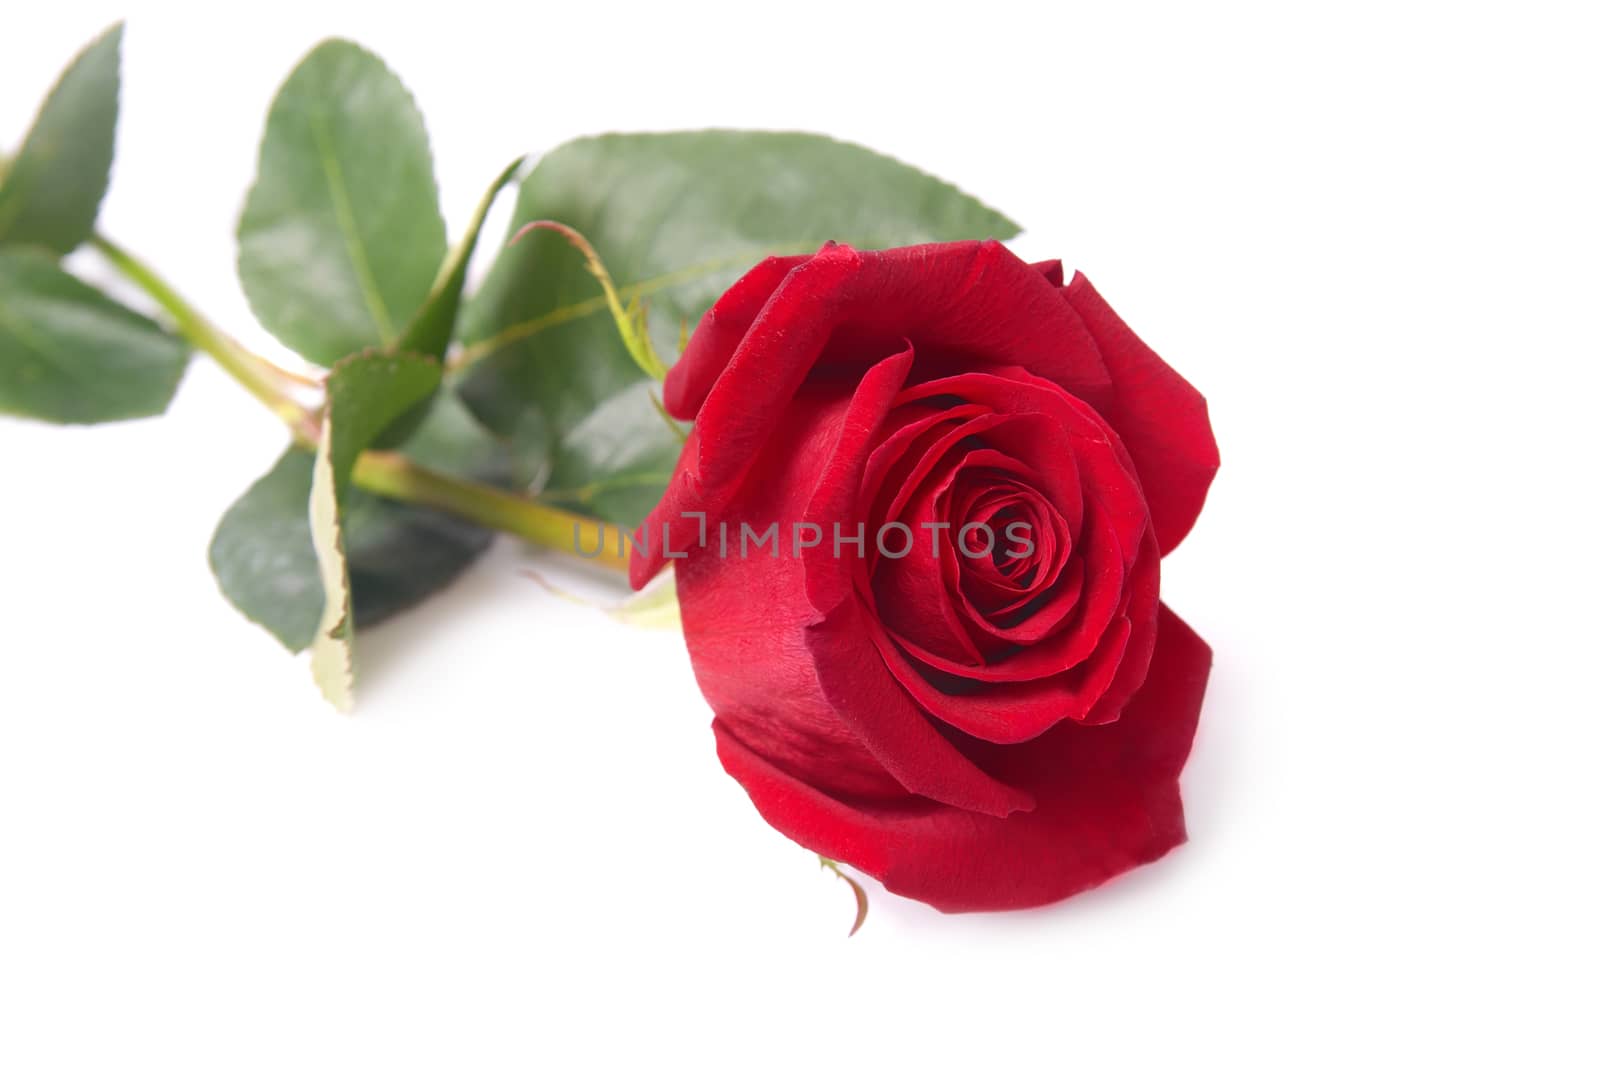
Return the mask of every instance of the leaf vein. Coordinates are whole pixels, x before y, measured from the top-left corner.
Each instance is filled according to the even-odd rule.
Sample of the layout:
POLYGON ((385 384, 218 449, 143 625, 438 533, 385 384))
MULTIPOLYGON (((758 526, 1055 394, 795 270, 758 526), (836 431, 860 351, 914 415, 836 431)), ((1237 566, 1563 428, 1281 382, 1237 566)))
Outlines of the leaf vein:
POLYGON ((328 187, 336 221, 367 309, 383 345, 388 347, 395 341, 395 333, 390 315, 379 288, 358 229, 345 178, 334 146, 326 112, 317 106, 308 112, 308 119, 328 187))

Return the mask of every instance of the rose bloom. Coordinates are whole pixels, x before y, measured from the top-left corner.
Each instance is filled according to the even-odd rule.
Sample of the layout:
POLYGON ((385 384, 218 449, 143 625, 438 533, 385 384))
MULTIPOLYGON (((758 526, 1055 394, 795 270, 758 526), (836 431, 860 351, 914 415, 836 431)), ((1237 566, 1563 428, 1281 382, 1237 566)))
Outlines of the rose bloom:
POLYGON ((631 579, 639 587, 673 558, 686 641, 700 686, 713 709, 719 758, 769 823, 804 847, 862 869, 893 891, 950 911, 1020 908, 1059 900, 1160 856, 1186 839, 1177 781, 1192 741, 1212 656, 1206 644, 1159 601, 1160 561, 1192 527, 1219 461, 1203 397, 1137 338, 1080 274, 1065 286, 1059 262, 1029 265, 995 241, 925 245, 870 253, 831 243, 812 256, 767 259, 734 284, 705 316, 664 386, 667 411, 695 423, 666 494, 638 535, 631 579), (777 523, 779 546, 740 544, 739 535, 777 523), (1005 532, 1027 531, 1025 554, 1005 532))

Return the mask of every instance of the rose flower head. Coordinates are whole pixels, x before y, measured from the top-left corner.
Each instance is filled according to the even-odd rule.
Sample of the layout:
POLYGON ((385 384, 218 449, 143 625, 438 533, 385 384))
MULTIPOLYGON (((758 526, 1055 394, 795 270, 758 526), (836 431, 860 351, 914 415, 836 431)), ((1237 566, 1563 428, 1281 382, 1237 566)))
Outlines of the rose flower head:
POLYGON ((830 243, 812 256, 768 258, 735 283, 704 317, 664 386, 668 412, 694 424, 665 497, 635 536, 634 585, 673 563, 687 644, 699 684, 712 708, 719 756, 769 823, 804 847, 873 875, 890 890, 950 911, 1019 908, 1057 901, 1162 855, 1185 839, 1177 780, 1190 748, 1212 657, 1206 644, 1159 601, 1160 563, 1194 524, 1219 460, 1203 397, 1132 333, 1081 274, 1065 285, 1059 263, 1029 265, 993 241, 927 245, 873 252, 830 243))

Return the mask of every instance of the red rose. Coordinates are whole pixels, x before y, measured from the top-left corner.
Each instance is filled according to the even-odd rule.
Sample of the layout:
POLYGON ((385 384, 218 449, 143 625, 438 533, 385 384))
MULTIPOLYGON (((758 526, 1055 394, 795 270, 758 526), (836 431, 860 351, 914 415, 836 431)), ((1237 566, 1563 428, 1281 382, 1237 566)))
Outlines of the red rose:
POLYGON ((734 284, 705 317, 665 386, 668 411, 695 424, 666 495, 639 533, 631 580, 640 586, 673 557, 685 633, 699 684, 714 710, 719 757, 771 824, 806 848, 859 867, 893 891, 951 911, 1026 907, 1061 899, 1163 854, 1185 838, 1177 778, 1190 748, 1210 664, 1210 648, 1158 601, 1160 562, 1193 524, 1219 460, 1202 396, 1135 336, 1080 274, 1064 287, 1059 262, 1030 266, 993 241, 863 252, 831 243, 813 256, 767 259, 734 284))

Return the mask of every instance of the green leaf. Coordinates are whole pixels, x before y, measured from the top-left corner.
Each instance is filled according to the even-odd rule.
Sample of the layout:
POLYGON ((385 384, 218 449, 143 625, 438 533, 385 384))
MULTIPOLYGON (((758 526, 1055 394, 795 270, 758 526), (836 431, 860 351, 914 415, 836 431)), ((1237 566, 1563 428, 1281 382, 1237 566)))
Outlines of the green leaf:
POLYGON ((167 408, 186 367, 189 347, 147 318, 123 306, 62 270, 53 257, 37 249, 0 250, 0 411, 57 423, 96 423, 157 415, 167 408))
POLYGON ((661 417, 654 404, 655 382, 640 379, 597 401, 596 409, 570 428, 553 454, 549 477, 540 491, 540 498, 550 504, 630 526, 642 519, 660 498, 684 441, 661 417))
POLYGON ((311 538, 307 509, 311 491, 312 455, 292 447, 226 511, 213 537, 209 551, 211 567, 225 596, 247 617, 266 628, 292 651, 300 651, 311 644, 324 605, 311 538))
POLYGON ((255 180, 238 227, 240 281, 258 318, 279 340, 309 359, 326 366, 365 347, 394 347, 428 298, 445 252, 445 233, 423 120, 405 87, 376 56, 347 41, 331 40, 316 47, 292 73, 271 105, 255 180))
MULTIPOLYGON (((210 544, 210 564, 225 595, 245 616, 266 628, 292 652, 311 645, 324 605, 308 515, 314 455, 293 447, 226 512, 210 544)), ((401 504, 349 487, 343 500, 344 540, 356 627, 363 630, 415 605, 449 584, 494 541, 492 532, 438 511, 401 504)), ((429 467, 505 487, 512 484, 507 450, 474 420, 457 397, 447 392, 436 397, 419 429, 399 448, 402 453, 429 467)))
MULTIPOLYGON (((1014 236, 1016 224, 938 179, 863 148, 807 134, 706 131, 670 134, 612 135, 570 142, 544 157, 523 184, 511 233, 536 220, 556 220, 584 234, 614 279, 620 300, 646 307, 655 350, 672 353, 683 322, 694 323, 733 280, 767 255, 812 252, 829 238, 871 249, 938 240, 1014 236)), ((616 523, 635 525, 659 497, 682 446, 679 438, 654 410, 647 377, 630 355, 608 313, 608 301, 585 261, 559 234, 537 231, 505 249, 466 313, 464 361, 476 362, 462 389, 480 419, 508 435, 537 408, 553 444, 553 464, 542 497, 616 523)))
MULTIPOLYGON (((494 532, 437 510, 407 505, 375 496, 353 486, 344 499, 345 535, 357 628, 369 627, 419 603, 451 582, 495 540, 494 532)), ((455 395, 443 392, 432 404, 421 427, 400 448, 400 452, 428 468, 509 489, 514 486, 508 449, 484 430, 455 395)))
POLYGON ((324 413, 322 442, 327 444, 335 491, 342 497, 349 484, 352 469, 359 454, 375 444, 391 426, 401 423, 432 397, 440 384, 443 369, 436 359, 418 354, 366 351, 343 359, 334 366, 326 381, 327 401, 324 413))
POLYGON ((353 652, 354 629, 350 572, 347 561, 342 508, 356 458, 390 428, 431 399, 443 376, 439 361, 421 355, 368 352, 349 357, 336 364, 327 380, 327 399, 313 472, 310 502, 311 535, 325 604, 311 646, 312 673, 325 697, 338 709, 348 710, 353 702, 354 671, 353 652))
POLYGON ((426 300, 411 321, 399 343, 398 349, 443 358, 453 336, 470 260, 493 202, 522 166, 527 157, 520 157, 504 169, 491 185, 478 204, 465 235, 453 250, 441 269, 426 300))
POLYGON ((76 56, 50 92, 23 143, 0 182, 0 244, 35 245, 61 255, 70 252, 90 236, 109 180, 118 110, 120 46, 123 26, 118 22, 76 56))
POLYGON ((658 381, 665 379, 667 369, 656 352, 647 328, 647 317, 644 305, 636 298, 625 304, 618 293, 609 272, 595 249, 581 233, 561 222, 544 220, 527 223, 513 240, 513 244, 526 235, 538 230, 550 231, 560 235, 584 257, 585 268, 598 282, 624 347, 636 364, 645 375, 658 381))
POLYGON ((324 697, 338 710, 347 711, 353 706, 354 672, 352 598, 340 511, 335 440, 325 419, 323 433, 314 462, 309 510, 312 540, 324 602, 311 648, 312 675, 324 697))

